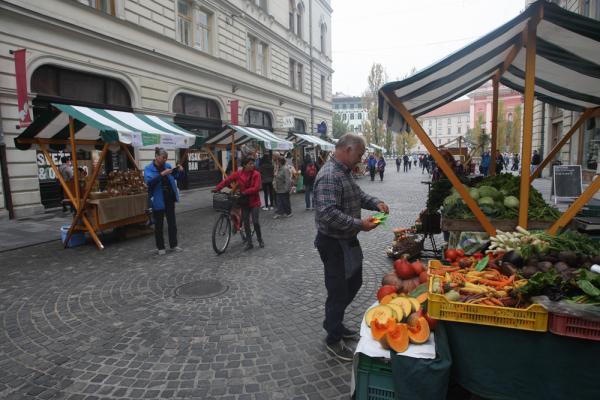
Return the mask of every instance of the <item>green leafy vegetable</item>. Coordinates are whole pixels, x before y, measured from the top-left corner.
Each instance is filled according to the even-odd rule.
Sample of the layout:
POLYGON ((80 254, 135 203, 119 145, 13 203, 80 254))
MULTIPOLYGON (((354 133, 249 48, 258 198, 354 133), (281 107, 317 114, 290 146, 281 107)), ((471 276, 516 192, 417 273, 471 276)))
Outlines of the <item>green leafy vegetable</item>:
POLYGON ((477 263, 475 269, 477 271, 481 271, 486 268, 489 262, 489 256, 486 255, 486 256, 479 261, 477 263))

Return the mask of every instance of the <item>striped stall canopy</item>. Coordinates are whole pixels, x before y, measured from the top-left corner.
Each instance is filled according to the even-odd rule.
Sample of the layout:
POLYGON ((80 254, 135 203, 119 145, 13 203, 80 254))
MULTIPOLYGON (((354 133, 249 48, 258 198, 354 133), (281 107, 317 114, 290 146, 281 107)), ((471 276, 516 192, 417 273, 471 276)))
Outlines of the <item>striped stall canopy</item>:
POLYGON ((16 147, 23 150, 31 146, 30 141, 23 142, 27 139, 42 139, 69 140, 69 117, 74 118, 75 136, 76 140, 102 141, 108 143, 114 143, 119 142, 141 148, 152 148, 158 146, 170 149, 179 148, 187 148, 193 145, 199 137, 173 124, 173 122, 163 117, 119 111, 51 103, 54 109, 38 118, 22 133, 15 140, 16 147))
POLYGON ((369 144, 367 147, 372 151, 379 151, 386 152, 386 149, 384 147, 374 144, 369 144))
POLYGON ((297 139, 296 144, 303 146, 318 146, 324 151, 332 151, 335 149, 335 145, 320 138, 319 137, 307 134, 303 134, 291 132, 287 139, 290 140, 296 137, 297 139))
POLYGON ((383 95, 384 93, 391 98, 396 97, 414 117, 418 117, 442 106, 474 90, 500 72, 500 83, 519 92, 524 93, 526 48, 523 40, 528 22, 537 23, 535 74, 535 96, 542 101, 568 110, 579 111, 600 106, 600 22, 568 11, 555 4, 539 0, 530 5, 523 13, 478 40, 431 66, 402 81, 388 83, 379 90, 379 118, 395 131, 400 132, 408 128, 404 120, 383 95), (505 60, 510 60, 511 49, 519 49, 511 63, 504 66, 505 60))
POLYGON ((223 131, 213 136, 208 138, 205 142, 206 145, 211 145, 230 146, 232 142, 232 136, 236 146, 245 144, 252 141, 262 142, 267 150, 289 150, 293 149, 293 143, 283 139, 277 136, 269 130, 233 125, 227 125, 223 131))

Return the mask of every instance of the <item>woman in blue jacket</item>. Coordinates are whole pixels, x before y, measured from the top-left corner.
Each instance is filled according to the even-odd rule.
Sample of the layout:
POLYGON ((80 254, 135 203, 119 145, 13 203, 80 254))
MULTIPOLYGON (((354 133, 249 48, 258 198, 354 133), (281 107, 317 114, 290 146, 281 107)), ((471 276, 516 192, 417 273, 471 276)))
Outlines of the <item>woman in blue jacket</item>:
POLYGON ((172 251, 180 251, 177 241, 177 231, 175 215, 175 204, 179 199, 178 189, 175 180, 184 177, 183 167, 179 165, 174 168, 167 162, 168 154, 164 148, 155 148, 155 160, 144 168, 144 179, 148 188, 152 209, 155 228, 155 240, 159 255, 166 254, 163 233, 164 216, 167 216, 169 244, 172 251))

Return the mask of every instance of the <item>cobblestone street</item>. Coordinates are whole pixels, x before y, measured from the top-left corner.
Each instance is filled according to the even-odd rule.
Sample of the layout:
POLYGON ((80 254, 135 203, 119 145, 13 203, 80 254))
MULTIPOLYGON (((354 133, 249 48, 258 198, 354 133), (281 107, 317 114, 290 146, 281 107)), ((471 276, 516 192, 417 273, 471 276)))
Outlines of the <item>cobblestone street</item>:
MULTIPOLYGON (((266 248, 243 252, 240 237, 234 237, 226 253, 216 257, 210 242, 212 225, 216 214, 212 209, 199 209, 178 214, 179 239, 184 252, 155 256, 152 235, 110 244, 101 252, 91 245, 63 251, 58 241, 2 253, 0 291, 0 399, 132 399, 136 398, 179 399, 348 399, 350 392, 351 363, 340 363, 325 351, 323 323, 325 293, 321 261, 312 244, 315 233, 313 212, 304 210, 304 195, 294 195, 293 201, 294 216, 288 219, 272 220, 272 212, 261 212, 266 248), (217 280, 229 290, 209 299, 192 299, 177 295, 175 289, 187 283, 205 279, 217 280)), ((391 215, 386 225, 360 237, 365 257, 363 288, 347 313, 347 325, 358 329, 364 311, 371 304, 383 273, 391 264, 384 251, 392 239, 391 227, 411 225, 425 204, 427 187, 419 183, 428 177, 415 168, 409 173, 397 173, 390 159, 385 181, 370 182, 368 176, 358 180, 365 191, 378 196, 390 205, 391 215)))

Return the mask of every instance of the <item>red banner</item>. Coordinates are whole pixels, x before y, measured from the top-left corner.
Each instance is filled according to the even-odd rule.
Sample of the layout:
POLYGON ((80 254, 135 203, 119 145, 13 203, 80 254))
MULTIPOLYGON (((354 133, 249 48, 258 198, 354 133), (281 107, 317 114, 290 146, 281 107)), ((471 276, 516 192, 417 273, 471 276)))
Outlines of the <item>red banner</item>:
POLYGON ((31 123, 31 119, 29 111, 28 96, 26 69, 26 49, 20 49, 13 52, 14 56, 16 81, 16 88, 18 104, 19 127, 22 128, 29 126, 31 123))
POLYGON ((231 124, 234 125, 239 125, 238 116, 239 100, 232 100, 231 99, 230 104, 231 124))

